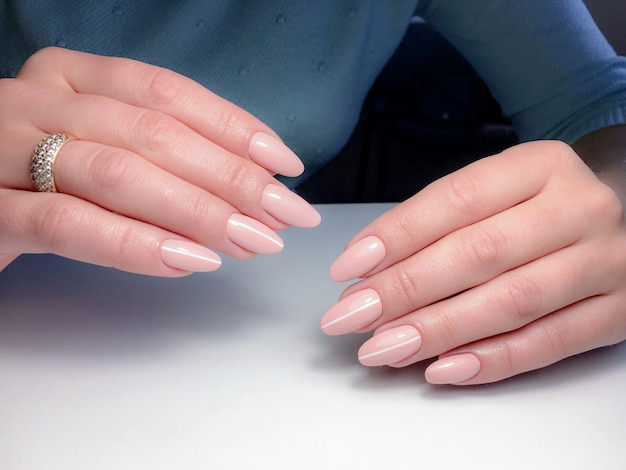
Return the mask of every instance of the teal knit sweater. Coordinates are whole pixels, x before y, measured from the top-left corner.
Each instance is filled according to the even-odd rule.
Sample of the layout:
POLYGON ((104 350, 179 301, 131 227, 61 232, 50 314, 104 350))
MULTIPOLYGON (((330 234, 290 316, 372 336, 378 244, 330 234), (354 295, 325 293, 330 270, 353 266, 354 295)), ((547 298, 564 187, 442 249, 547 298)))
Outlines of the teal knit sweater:
POLYGON ((626 60, 617 56, 599 32, 581 1, 432 0, 274 0, 270 1, 222 0, 207 1, 91 0, 57 2, 44 0, 0 0, 0 74, 13 77, 27 57, 42 46, 54 45, 101 54, 129 57, 178 71, 251 112, 273 127, 313 171, 334 156, 350 136, 369 88, 401 40, 413 16, 417 14, 447 38, 477 70, 516 127, 522 140, 554 138, 570 142, 591 130, 626 122, 626 60))

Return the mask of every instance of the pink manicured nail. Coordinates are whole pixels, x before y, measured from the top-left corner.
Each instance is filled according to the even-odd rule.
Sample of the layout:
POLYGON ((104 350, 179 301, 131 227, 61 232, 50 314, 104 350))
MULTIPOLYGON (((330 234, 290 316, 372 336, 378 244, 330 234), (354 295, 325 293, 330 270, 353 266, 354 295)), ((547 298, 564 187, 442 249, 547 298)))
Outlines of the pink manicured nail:
POLYGON ((385 247, 380 239, 374 236, 369 236, 352 245, 341 254, 333 264, 330 269, 330 275, 333 280, 340 282, 347 281, 362 276, 379 264, 386 257, 386 251, 385 247))
POLYGON ((361 346, 358 353, 359 361, 366 366, 378 366, 392 364, 407 358, 419 351, 422 345, 421 337, 417 329, 409 325, 398 326, 375 335, 361 346))
POLYGON ((262 196, 262 207, 269 213, 278 219, 285 223, 299 227, 309 228, 317 226, 321 220, 321 216, 318 211, 314 208, 306 201, 295 193, 284 187, 271 184, 264 189, 262 196))
POLYGON ((243 248, 256 253, 269 254, 273 254, 281 251, 284 246, 282 239, 271 229, 260 222, 250 217, 237 213, 233 213, 228 221, 227 234, 230 240, 243 248))
POLYGON ((192 272, 208 272, 216 270, 220 267, 222 262, 220 257, 212 251, 204 247, 189 241, 172 239, 163 242, 160 248, 162 261, 168 266, 179 269, 192 272))
POLYGON ((474 377, 480 372, 481 364, 479 360, 474 354, 467 353, 443 357, 430 365, 425 372, 425 377, 427 381, 433 384, 452 384, 459 383, 474 377))
POLYGON ((304 170, 304 166, 301 160, 279 139, 262 132, 258 132, 250 139, 249 150, 249 155, 252 160, 270 171, 286 176, 291 177, 299 176, 304 170))
POLYGON ((321 327, 324 333, 331 335, 339 335, 353 332, 361 329, 369 325, 382 316, 382 309, 380 297, 373 289, 364 289, 364 290, 351 294, 340 301, 328 310, 323 316, 321 320, 321 327))

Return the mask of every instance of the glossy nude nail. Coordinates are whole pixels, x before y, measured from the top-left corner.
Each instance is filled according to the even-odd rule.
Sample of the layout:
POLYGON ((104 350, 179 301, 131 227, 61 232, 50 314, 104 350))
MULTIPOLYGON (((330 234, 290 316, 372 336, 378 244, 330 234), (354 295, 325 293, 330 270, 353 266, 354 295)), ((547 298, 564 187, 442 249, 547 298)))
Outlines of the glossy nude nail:
POLYGON ((347 281, 364 275, 380 263, 386 257, 386 251, 385 247, 380 239, 374 236, 368 236, 352 245, 343 252, 332 265, 330 269, 330 275, 333 280, 340 282, 347 281))
POLYGON ((425 372, 425 377, 427 381, 433 384, 452 384, 459 383, 474 377, 480 372, 481 366, 479 359, 474 354, 467 353, 443 357, 430 365, 425 372))
POLYGON ((421 337, 417 329, 409 325, 405 325, 389 329, 375 335, 360 347, 358 354, 358 359, 363 365, 370 366, 378 366, 392 364, 407 358, 419 351, 422 345, 421 337))
POLYGON ((249 150, 249 155, 250 159, 267 169, 271 171, 285 176, 292 177, 298 176, 304 172, 304 166, 301 160, 278 138, 262 132, 258 132, 250 139, 249 150))
POLYGON ((270 184, 264 190, 262 196, 262 207, 271 215, 285 223, 298 227, 309 228, 317 226, 321 220, 321 216, 318 211, 314 208, 306 201, 295 193, 284 187, 278 185, 270 184))
POLYGON ((260 222, 250 217, 237 213, 233 213, 228 221, 227 234, 230 240, 243 248, 255 253, 268 254, 272 254, 280 252, 284 246, 282 239, 272 230, 260 222))
POLYGON ((163 242, 160 248, 162 262, 171 267, 192 272, 208 272, 216 270, 220 267, 222 262, 220 257, 212 251, 204 247, 189 241, 172 239, 163 242))
POLYGON ((354 332, 366 327, 378 319, 382 316, 382 309, 380 297, 373 289, 366 289, 350 295, 341 300, 327 311, 323 316, 321 320, 321 327, 324 333, 330 335, 339 335, 354 332))

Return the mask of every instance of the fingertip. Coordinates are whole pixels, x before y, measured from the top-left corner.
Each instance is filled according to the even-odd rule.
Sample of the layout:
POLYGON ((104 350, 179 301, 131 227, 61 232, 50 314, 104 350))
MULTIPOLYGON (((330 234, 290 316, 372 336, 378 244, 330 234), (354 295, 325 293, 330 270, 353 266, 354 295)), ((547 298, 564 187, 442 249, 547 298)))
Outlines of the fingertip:
POLYGON ((295 177, 301 175, 304 171, 304 165, 300 158, 278 138, 263 132, 257 132, 252 137, 250 141, 248 154, 251 160, 269 170, 288 177, 295 177))

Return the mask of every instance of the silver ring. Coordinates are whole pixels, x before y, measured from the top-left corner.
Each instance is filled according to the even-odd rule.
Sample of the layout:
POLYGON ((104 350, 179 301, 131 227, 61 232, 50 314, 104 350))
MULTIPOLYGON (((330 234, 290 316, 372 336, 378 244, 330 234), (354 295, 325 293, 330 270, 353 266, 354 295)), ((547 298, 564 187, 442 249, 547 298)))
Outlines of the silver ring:
POLYGON ((31 179, 36 189, 42 192, 57 192, 54 179, 54 162, 59 151, 64 144, 74 138, 62 133, 55 133, 44 138, 39 142, 34 151, 31 162, 31 179))

